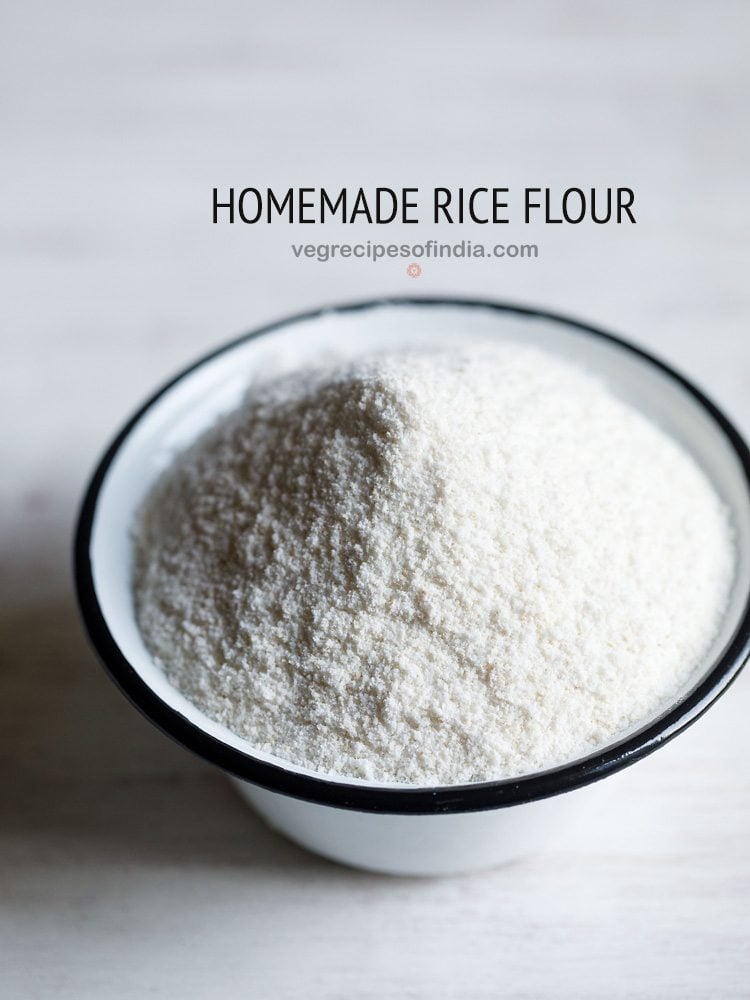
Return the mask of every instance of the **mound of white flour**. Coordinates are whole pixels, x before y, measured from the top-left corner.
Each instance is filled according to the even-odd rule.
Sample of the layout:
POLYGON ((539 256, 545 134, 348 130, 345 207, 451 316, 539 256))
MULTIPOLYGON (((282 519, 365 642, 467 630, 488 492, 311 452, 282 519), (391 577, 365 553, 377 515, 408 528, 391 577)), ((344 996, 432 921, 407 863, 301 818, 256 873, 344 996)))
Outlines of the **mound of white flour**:
POLYGON ((146 498, 134 530, 134 592, 137 617, 145 642, 174 685, 208 715, 266 751, 318 771, 392 782, 451 783, 520 775, 583 755, 654 713, 689 677, 716 632, 733 574, 733 542, 726 512, 701 470, 676 443, 590 376, 539 350, 515 345, 470 346, 458 353, 383 355, 325 372, 303 372, 254 389, 241 407, 178 456, 146 498))

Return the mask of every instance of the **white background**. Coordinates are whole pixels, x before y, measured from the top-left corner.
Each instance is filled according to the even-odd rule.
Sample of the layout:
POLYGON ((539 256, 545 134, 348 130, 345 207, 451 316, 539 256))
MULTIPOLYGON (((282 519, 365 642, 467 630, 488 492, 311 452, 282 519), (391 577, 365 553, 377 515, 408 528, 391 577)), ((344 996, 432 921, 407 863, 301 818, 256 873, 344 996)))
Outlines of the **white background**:
MULTIPOLYGON (((746 432, 750 431, 748 228, 750 221, 750 5, 740 2, 609 4, 585 3, 8 3, 0 6, 1 305, 0 606, 0 964, 4 997, 194 997, 467 998, 734 998, 750 996, 750 726, 750 677, 743 677, 694 729, 625 775, 609 812, 547 853, 504 870, 439 881, 392 880, 351 872, 309 856, 265 829, 217 773, 161 736, 133 711, 97 667, 78 626, 70 587, 69 544, 77 499, 98 452, 128 412, 167 375, 232 334, 304 307, 379 294, 478 294, 559 308, 626 334, 696 378, 746 432), (421 279, 406 277, 404 262, 318 264, 291 257, 291 240, 342 237, 335 227, 213 227, 209 219, 212 186, 302 185, 629 186, 636 190, 637 226, 504 226, 501 239, 539 243, 538 261, 425 262, 421 279)), ((410 240, 436 235, 426 226, 408 228, 410 240)), ((489 240, 476 226, 459 235, 489 240)), ((405 235, 386 227, 376 238, 405 235)))

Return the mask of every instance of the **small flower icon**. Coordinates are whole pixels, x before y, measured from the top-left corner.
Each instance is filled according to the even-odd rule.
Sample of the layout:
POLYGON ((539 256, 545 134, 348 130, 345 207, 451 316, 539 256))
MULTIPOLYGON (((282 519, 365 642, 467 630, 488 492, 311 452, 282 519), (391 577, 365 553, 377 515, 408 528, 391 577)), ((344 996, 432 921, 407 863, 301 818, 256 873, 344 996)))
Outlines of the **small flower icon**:
POLYGON ((420 264, 416 263, 410 263, 406 269, 407 275, 412 278, 416 278, 420 277, 422 273, 422 269, 420 264))

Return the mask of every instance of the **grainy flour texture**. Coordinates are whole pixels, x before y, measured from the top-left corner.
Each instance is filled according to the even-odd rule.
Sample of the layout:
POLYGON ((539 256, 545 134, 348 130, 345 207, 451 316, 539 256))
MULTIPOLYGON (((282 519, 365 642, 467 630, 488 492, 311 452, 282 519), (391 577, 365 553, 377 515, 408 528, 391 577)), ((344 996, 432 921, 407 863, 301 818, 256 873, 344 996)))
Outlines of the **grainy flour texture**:
POLYGON ((134 529, 134 592, 137 616, 146 644, 174 685, 209 716, 268 752, 322 772, 388 782, 451 783, 520 775, 583 755, 655 712, 689 677, 716 632, 733 574, 733 548, 727 513, 704 475, 681 447, 590 375, 549 354, 518 344, 470 344, 455 352, 377 355, 324 370, 299 372, 253 388, 241 406, 174 459, 145 501, 134 529))

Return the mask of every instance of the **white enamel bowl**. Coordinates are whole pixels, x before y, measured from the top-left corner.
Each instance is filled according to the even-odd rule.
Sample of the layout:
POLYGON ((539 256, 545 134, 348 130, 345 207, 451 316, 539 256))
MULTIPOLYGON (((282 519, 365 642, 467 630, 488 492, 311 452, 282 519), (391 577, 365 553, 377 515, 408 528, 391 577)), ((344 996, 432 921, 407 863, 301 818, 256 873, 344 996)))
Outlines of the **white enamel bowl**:
POLYGON ((595 328, 553 314, 492 303, 452 300, 386 300, 331 309, 292 318, 244 336, 191 366, 158 392, 125 426, 103 457, 82 503, 75 544, 76 580, 82 617, 104 666, 129 698, 150 720, 183 745, 228 772, 243 795, 271 825, 313 851, 351 865, 398 874, 444 874, 499 864, 537 848, 560 829, 562 821, 595 798, 610 775, 653 752, 699 717, 739 673, 750 649, 750 457, 744 442, 722 414, 688 382, 640 350, 595 328), (130 587, 130 528, 136 507, 171 457, 238 401, 251 381, 329 357, 351 356, 373 349, 455 345, 456 338, 471 335, 528 342, 571 359, 602 376, 614 392, 641 410, 681 442, 701 464, 732 513, 739 561, 729 605, 719 636, 692 679, 659 714, 603 750, 548 771, 514 779, 457 786, 420 787, 378 784, 317 774, 256 750, 253 746, 205 716, 170 685, 147 652, 136 625, 130 587))

